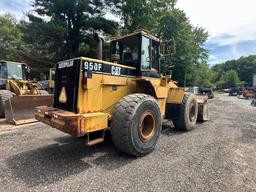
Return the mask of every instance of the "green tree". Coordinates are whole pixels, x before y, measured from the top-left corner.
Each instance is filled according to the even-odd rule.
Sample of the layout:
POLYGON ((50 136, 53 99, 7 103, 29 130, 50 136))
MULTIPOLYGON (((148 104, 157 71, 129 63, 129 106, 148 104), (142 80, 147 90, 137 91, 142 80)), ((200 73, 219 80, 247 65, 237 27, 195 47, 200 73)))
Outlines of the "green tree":
POLYGON ((9 14, 5 14, 5 15, 0 16, 0 59, 18 61, 20 60, 19 53, 22 51, 26 50, 27 48, 25 44, 22 40, 23 35, 21 31, 21 24, 16 21, 15 17, 9 14))
POLYGON ((22 39, 27 43, 29 49, 20 53, 22 59, 31 65, 32 72, 32 76, 39 78, 41 73, 48 74, 48 69, 54 66, 57 61, 78 56, 82 56, 95 57, 95 46, 94 33, 98 33, 104 37, 115 34, 118 24, 105 18, 105 14, 111 9, 111 0, 94 0, 90 1, 78 0, 60 0, 56 1, 48 0, 32 0, 33 12, 28 13, 29 22, 21 21, 22 25, 21 29, 23 34, 24 34, 22 39))
POLYGON ((176 8, 176 4, 177 0, 117 0, 94 0, 90 1, 76 0, 60 0, 56 1, 48 0, 33 0, 33 12, 28 13, 29 22, 23 21, 19 23, 19 30, 23 31, 15 40, 25 40, 26 49, 19 48, 18 54, 26 61, 32 64, 35 74, 43 69, 51 67, 56 61, 75 56, 86 55, 89 57, 93 57, 95 53, 93 35, 96 32, 100 33, 103 37, 107 38, 111 35, 119 33, 127 33, 139 28, 145 28, 160 38, 168 40, 173 38, 176 42, 176 54, 167 60, 168 66, 163 67, 165 73, 167 68, 171 65, 175 65, 174 72, 174 79, 178 81, 180 85, 195 85, 202 81, 197 75, 202 63, 205 63, 208 56, 207 50, 202 47, 209 34, 203 28, 197 27, 193 27, 190 23, 184 12, 176 8), (119 24, 105 18, 107 11, 122 17, 119 24), (121 30, 117 31, 118 26, 121 30))
POLYGON ((198 65, 202 62, 206 62, 207 58, 208 58, 208 54, 207 50, 202 47, 204 43, 208 37, 208 33, 202 28, 196 27, 195 29, 190 23, 184 12, 178 9, 174 9, 166 13, 161 19, 159 26, 159 33, 162 38, 167 39, 174 39, 176 43, 176 52, 171 58, 171 63, 175 65, 174 72, 174 79, 178 81, 180 85, 188 85, 192 86, 197 84, 197 75, 198 65))
POLYGON ((236 71, 240 80, 245 83, 246 86, 251 86, 252 84, 252 77, 255 72, 256 74, 256 56, 254 55, 253 55, 246 57, 242 57, 237 60, 231 60, 221 64, 214 65, 212 68, 213 72, 215 73, 214 78, 214 80, 215 82, 220 81, 221 78, 227 71, 232 70, 236 71))
POLYGON ((217 81, 218 88, 223 88, 238 87, 242 85, 242 84, 238 76, 237 72, 233 70, 230 70, 226 72, 225 73, 222 77, 218 83, 217 81))
POLYGON ((199 64, 198 63, 197 74, 197 80, 196 85, 200 87, 209 88, 213 88, 214 86, 212 82, 213 71, 212 73, 212 71, 207 64, 208 63, 203 62, 199 64))
POLYGON ((142 28, 148 30, 153 33, 157 33, 158 31, 157 29, 159 25, 159 22, 164 12, 168 11, 173 9, 176 4, 177 0, 122 0, 115 0, 113 1, 112 1, 117 9, 116 14, 121 15, 121 19, 123 23, 124 34, 125 33, 130 33, 137 29, 142 28))
POLYGON ((104 16, 108 7, 105 1, 94 0, 90 1, 78 0, 61 0, 57 1, 43 0, 34 0, 33 7, 36 14, 28 14, 29 22, 24 32, 26 34, 25 38, 27 42, 33 42, 31 46, 40 52, 41 50, 46 55, 56 60, 65 58, 78 56, 82 54, 80 50, 86 51, 91 56, 93 51, 91 47, 93 40, 93 33, 98 32, 104 35, 114 34, 117 26, 115 22, 108 20, 104 16))

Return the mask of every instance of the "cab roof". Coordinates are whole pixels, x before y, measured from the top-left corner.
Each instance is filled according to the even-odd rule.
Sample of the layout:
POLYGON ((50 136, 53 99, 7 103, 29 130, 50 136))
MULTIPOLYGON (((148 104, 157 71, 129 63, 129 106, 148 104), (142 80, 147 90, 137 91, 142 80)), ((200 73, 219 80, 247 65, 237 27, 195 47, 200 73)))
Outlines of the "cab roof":
POLYGON ((0 63, 7 63, 8 62, 9 63, 18 65, 19 64, 28 65, 26 63, 18 62, 11 61, 5 60, 0 60, 0 63))
POLYGON ((124 39, 128 37, 130 37, 140 34, 145 36, 151 39, 160 43, 164 42, 164 41, 158 38, 151 34, 150 33, 150 32, 144 29, 139 29, 135 31, 134 32, 127 35, 126 35, 119 37, 115 37, 111 38, 111 41, 116 41, 124 39))

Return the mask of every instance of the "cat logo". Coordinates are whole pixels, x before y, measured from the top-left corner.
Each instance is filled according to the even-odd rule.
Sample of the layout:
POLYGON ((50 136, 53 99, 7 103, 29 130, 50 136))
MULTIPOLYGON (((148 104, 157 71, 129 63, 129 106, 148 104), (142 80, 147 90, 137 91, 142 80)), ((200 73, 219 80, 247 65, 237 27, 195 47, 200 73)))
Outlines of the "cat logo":
POLYGON ((111 74, 116 76, 120 76, 121 74, 121 67, 113 66, 111 68, 111 74))
POLYGON ((62 103, 66 103, 67 102, 67 98, 66 91, 65 87, 62 87, 59 97, 59 102, 62 103))

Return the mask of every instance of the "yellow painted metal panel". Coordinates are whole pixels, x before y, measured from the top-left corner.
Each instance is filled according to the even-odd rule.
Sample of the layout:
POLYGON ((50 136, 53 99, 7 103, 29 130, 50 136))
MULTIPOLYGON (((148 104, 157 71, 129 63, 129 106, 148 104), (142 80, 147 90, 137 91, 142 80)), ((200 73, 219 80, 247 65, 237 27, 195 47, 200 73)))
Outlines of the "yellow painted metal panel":
POLYGON ((105 129, 108 127, 108 114, 98 112, 100 113, 91 113, 83 114, 83 116, 81 120, 81 133, 89 133, 105 129))
POLYGON ((184 88, 170 88, 168 95, 167 102, 167 103, 180 104, 181 104, 183 99, 184 93, 185 92, 184 88))
POLYGON ((168 84, 169 88, 178 88, 178 87, 174 81, 170 81, 168 84))
POLYGON ((128 88, 125 86, 118 86, 114 87, 110 86, 105 86, 103 92, 103 104, 102 102, 103 107, 103 111, 110 109, 108 108, 113 108, 117 102, 127 95, 128 95, 128 88))
POLYGON ((127 78, 123 78, 112 76, 110 76, 104 75, 102 83, 104 85, 112 85, 123 86, 127 86, 128 84, 128 80, 127 78))
POLYGON ((158 86, 159 87, 155 87, 155 91, 156 91, 157 98, 167 98, 168 94, 168 87, 164 87, 158 86))
POLYGON ((86 78, 86 85, 82 85, 82 72, 80 75, 80 80, 78 94, 78 110, 81 115, 81 113, 104 112, 111 114, 115 104, 125 96, 132 93, 136 93, 136 83, 133 78, 131 78, 98 74, 92 74, 92 78, 86 78))
POLYGON ((157 99, 161 114, 161 115, 163 118, 165 114, 166 102, 166 98, 162 99, 157 99))
POLYGON ((135 93, 136 93, 136 83, 133 78, 121 77, 116 77, 105 75, 103 75, 103 93, 102 91, 103 102, 102 100, 103 111, 108 113, 112 115, 112 111, 116 103, 124 97, 130 94, 135 93), (108 82, 106 86, 104 82, 108 82))

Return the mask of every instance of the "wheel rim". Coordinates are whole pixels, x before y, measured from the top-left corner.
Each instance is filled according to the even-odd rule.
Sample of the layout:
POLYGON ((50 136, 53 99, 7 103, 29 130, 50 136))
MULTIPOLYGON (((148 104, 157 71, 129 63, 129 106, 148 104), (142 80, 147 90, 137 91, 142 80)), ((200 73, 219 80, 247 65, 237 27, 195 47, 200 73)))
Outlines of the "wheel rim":
POLYGON ((139 137, 143 142, 147 142, 148 141, 155 135, 156 131, 156 121, 155 114, 151 111, 147 111, 142 115, 140 119, 139 130, 139 137))
POLYGON ((194 121, 196 116, 196 105, 195 107, 194 102, 190 107, 189 113, 189 117, 190 121, 194 121))

